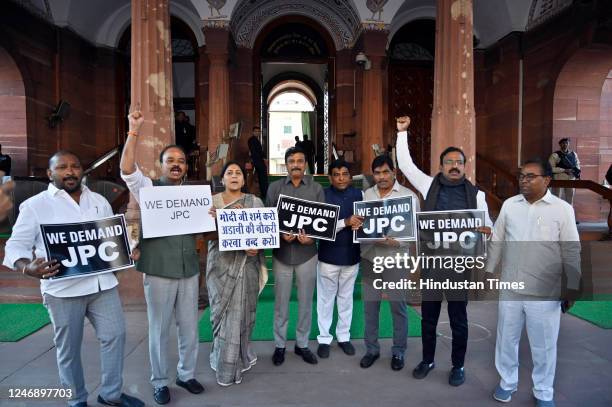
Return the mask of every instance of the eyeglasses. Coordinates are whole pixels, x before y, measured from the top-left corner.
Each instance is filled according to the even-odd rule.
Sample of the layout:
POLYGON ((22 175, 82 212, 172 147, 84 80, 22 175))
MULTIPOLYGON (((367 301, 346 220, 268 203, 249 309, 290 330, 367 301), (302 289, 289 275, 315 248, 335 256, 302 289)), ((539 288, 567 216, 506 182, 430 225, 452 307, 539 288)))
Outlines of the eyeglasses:
POLYGON ((464 161, 462 160, 454 160, 446 159, 448 160, 443 160, 443 164, 448 165, 455 165, 460 166, 464 165, 464 161))
POLYGON ((528 182, 532 182, 533 181, 538 177, 545 177, 545 175, 528 173, 529 174, 524 174, 520 173, 522 174, 518 174, 518 178, 519 182, 525 180, 528 182))

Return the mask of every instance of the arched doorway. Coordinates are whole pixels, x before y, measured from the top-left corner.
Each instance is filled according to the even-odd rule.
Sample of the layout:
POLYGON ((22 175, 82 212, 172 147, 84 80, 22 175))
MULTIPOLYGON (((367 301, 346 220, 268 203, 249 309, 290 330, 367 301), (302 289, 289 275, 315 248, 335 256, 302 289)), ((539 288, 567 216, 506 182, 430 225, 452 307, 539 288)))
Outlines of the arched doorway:
POLYGON ((402 115, 409 115, 411 119, 409 145, 414 161, 424 172, 429 173, 430 169, 431 124, 433 102, 433 86, 435 42, 435 21, 430 19, 423 19, 410 22, 399 29, 392 38, 388 49, 389 61, 389 121, 395 129, 395 118, 402 115))
MULTIPOLYGON (((307 98, 316 99, 311 101, 313 107, 312 114, 303 116, 302 129, 310 129, 310 136, 315 148, 316 173, 325 173, 330 158, 330 136, 333 132, 333 124, 329 122, 333 114, 333 107, 329 102, 329 91, 334 82, 332 57, 335 53, 335 46, 328 33, 314 21, 306 17, 298 16, 286 16, 273 21, 263 28, 256 40, 253 52, 256 84, 255 89, 259 91, 257 97, 260 102, 259 114, 265 147, 269 144, 271 131, 268 114, 273 95, 285 86, 292 89, 307 98)), ((272 146, 268 146, 266 151, 273 151, 272 146)))
POLYGON ((287 173, 284 158, 284 152, 289 148, 297 144, 295 140, 303 141, 305 134, 310 141, 316 133, 316 98, 311 89, 301 82, 293 81, 285 81, 274 87, 267 99, 268 113, 268 145, 269 171, 273 174, 283 174, 287 173))
POLYGON ((2 153, 10 156, 12 163, 11 175, 25 176, 29 175, 28 170, 27 149, 28 145, 27 136, 26 111, 26 99, 24 82, 21 74, 14 60, 4 48, 0 47, 0 143, 2 147, 2 153))
MULTIPOLYGON (((568 136, 571 140, 571 147, 578 155, 581 162, 581 178, 601 182, 612 160, 612 47, 605 45, 599 45, 580 49, 564 64, 555 84, 553 107, 553 134, 551 152, 559 149, 558 141, 568 136)), ((600 221, 607 217, 608 205, 589 191, 576 190, 574 205, 577 218, 582 221, 600 221)))

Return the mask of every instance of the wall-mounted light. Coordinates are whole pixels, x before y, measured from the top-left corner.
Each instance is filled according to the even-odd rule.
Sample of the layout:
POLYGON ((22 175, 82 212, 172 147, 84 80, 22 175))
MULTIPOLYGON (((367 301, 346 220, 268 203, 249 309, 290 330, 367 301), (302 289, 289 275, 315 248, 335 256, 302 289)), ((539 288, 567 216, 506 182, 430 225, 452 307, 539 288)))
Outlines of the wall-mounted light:
POLYGON ((371 62, 367 56, 362 52, 360 52, 355 56, 355 61, 356 63, 364 68, 364 70, 368 70, 371 69, 371 62))

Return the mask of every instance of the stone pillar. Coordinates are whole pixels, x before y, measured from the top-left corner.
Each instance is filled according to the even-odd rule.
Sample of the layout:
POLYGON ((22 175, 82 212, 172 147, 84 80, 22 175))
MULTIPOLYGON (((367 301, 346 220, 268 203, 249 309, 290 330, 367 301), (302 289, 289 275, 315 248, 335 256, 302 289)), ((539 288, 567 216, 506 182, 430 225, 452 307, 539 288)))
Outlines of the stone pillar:
MULTIPOLYGON (((131 30, 131 106, 139 106, 145 118, 137 145, 136 160, 143 173, 151 178, 158 178, 160 174, 159 154, 165 146, 174 142, 173 98, 172 93, 172 58, 170 30, 169 0, 158 0, 154 3, 146 0, 133 0, 131 4, 132 19, 131 30)), ((131 195, 126 214, 127 220, 135 234, 138 229, 133 227, 138 224, 140 217, 138 204, 131 195)))
POLYGON ((474 99, 473 34, 473 0, 437 0, 434 88, 434 105, 432 115, 431 160, 431 167, 432 173, 437 173, 439 166, 439 155, 447 146, 455 146, 461 148, 465 153, 467 159, 466 168, 466 177, 475 182, 475 122, 474 99))
POLYGON ((232 146, 232 158, 244 163, 249 159, 248 139, 252 134, 252 127, 258 123, 254 113, 254 103, 253 58, 251 49, 243 47, 239 47, 236 51, 236 66, 232 73, 232 112, 235 112, 236 117, 232 117, 230 121, 241 121, 242 125, 241 136, 239 142, 232 146))
MULTIPOLYGON (((132 20, 131 25, 131 106, 139 106, 144 116, 145 121, 140 131, 136 154, 136 162, 144 174, 151 178, 159 178, 160 174, 159 153, 167 145, 175 142, 174 128, 172 83, 172 56, 170 32, 169 0, 132 0, 131 5, 132 20)), ((125 305, 143 303, 142 275, 134 270, 129 270, 118 275, 120 282, 120 294, 125 305)), ((138 240, 140 225, 140 215, 139 206, 131 194, 126 215, 128 231, 132 239, 138 240)))
POLYGON ((386 73, 386 45, 388 32, 385 30, 365 30, 363 33, 363 51, 370 61, 370 65, 369 69, 364 69, 363 74, 363 88, 362 107, 361 111, 362 117, 361 151, 361 169, 362 173, 371 173, 371 164, 375 155, 372 149, 372 144, 377 144, 383 149, 383 126, 384 122, 383 111, 383 77, 386 73))
MULTIPOLYGON (((210 27, 205 27, 204 32, 206 40, 206 50, 209 60, 209 116, 208 149, 209 153, 215 152, 218 145, 222 143, 223 135, 227 135, 229 128, 230 121, 229 86, 229 76, 228 61, 229 57, 228 48, 230 37, 229 26, 226 24, 210 27)), ((216 175, 221 171, 222 163, 218 163, 211 168, 211 174, 207 173, 205 178, 210 179, 211 175, 216 175)))
POLYGON ((197 116, 198 114, 198 128, 197 141, 200 146, 199 175, 200 179, 205 179, 206 165, 206 152, 208 149, 209 103, 209 62, 206 53, 206 47, 204 46, 198 49, 199 56, 197 69, 198 71, 198 85, 197 83, 199 99, 197 116))
POLYGON ((336 106, 336 128, 335 141, 336 145, 339 150, 350 150, 355 155, 360 146, 356 145, 356 137, 353 136, 357 130, 356 115, 357 106, 355 89, 354 85, 357 66, 355 60, 352 50, 348 49, 343 49, 336 52, 336 68, 335 66, 336 80, 335 98, 336 106))

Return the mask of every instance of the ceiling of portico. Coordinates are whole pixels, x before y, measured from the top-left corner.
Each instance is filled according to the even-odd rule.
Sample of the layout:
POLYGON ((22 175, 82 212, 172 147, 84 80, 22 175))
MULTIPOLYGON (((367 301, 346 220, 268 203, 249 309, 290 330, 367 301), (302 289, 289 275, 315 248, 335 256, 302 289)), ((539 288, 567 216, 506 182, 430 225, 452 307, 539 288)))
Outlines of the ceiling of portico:
MULTIPOLYGON (((389 41, 402 26, 417 19, 436 17, 436 0, 170 0, 171 14, 179 18, 192 28, 200 46, 205 44, 202 28, 208 23, 215 21, 230 26, 236 42, 240 46, 252 47, 258 34, 265 25, 274 19, 286 15, 303 15, 319 21, 324 28, 328 30, 338 50, 352 46, 364 26, 382 27, 390 31, 389 41), (379 13, 376 8, 377 4, 383 6, 379 13)), ((58 26, 67 26, 92 43, 104 46, 115 47, 123 30, 130 24, 130 0, 12 0, 58 26)), ((537 14, 545 9, 543 0, 474 0, 474 32, 479 41, 478 48, 486 48, 513 31, 524 31, 535 22, 542 20, 542 16, 532 17, 530 25, 530 14, 537 14)), ((571 4, 571 0, 560 0, 555 3, 560 8, 571 4)), ((554 10, 546 12, 554 14, 554 10)))

